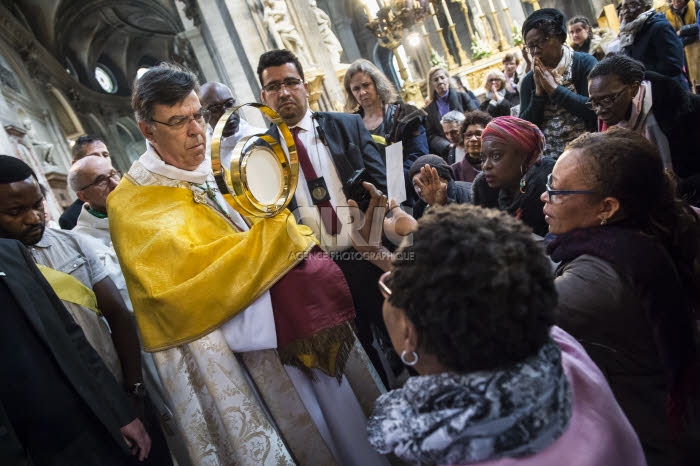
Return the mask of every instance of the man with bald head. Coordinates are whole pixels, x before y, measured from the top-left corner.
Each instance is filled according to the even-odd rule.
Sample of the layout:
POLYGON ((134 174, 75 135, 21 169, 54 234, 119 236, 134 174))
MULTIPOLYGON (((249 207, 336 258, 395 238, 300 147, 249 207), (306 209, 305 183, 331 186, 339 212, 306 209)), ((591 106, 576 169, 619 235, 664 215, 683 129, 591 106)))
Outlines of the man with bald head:
MULTIPOLYGON (((215 126, 224 113, 236 105, 236 100, 233 96, 230 89, 222 83, 216 82, 208 82, 201 86, 199 94, 200 103, 207 110, 209 115, 207 121, 207 155, 210 156, 211 144, 211 140, 215 126)), ((222 165, 228 168, 230 164, 231 156, 233 150, 236 144, 244 137, 255 134, 265 133, 268 129, 251 126, 236 112, 229 119, 222 133, 221 148, 221 161, 222 165)))
MULTIPOLYGON (((103 140, 98 137, 91 135, 83 135, 78 138, 72 148, 72 163, 74 164, 81 159, 90 156, 95 156, 110 159, 110 153, 103 140)), ((69 230, 73 229, 75 225, 82 208, 84 201, 79 198, 75 201, 69 207, 59 218, 59 224, 62 229, 69 230)))

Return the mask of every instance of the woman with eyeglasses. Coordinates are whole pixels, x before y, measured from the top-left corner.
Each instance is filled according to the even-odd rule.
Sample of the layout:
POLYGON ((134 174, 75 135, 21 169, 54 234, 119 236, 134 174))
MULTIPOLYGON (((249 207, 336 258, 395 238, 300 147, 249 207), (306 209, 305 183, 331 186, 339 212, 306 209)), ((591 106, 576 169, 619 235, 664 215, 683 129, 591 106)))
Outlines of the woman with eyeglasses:
POLYGON ((510 115, 510 110, 513 105, 513 100, 518 98, 517 89, 515 92, 511 92, 506 89, 506 78, 503 72, 496 70, 490 70, 487 74, 483 86, 486 92, 486 100, 480 106, 480 110, 488 113, 494 117, 510 115))
POLYGON ((674 80, 666 76, 647 70, 642 63, 624 55, 615 55, 606 58, 596 65, 589 75, 589 104, 599 119, 599 129, 603 131, 612 126, 620 126, 639 132, 656 145, 661 155, 665 168, 672 169, 678 177, 678 195, 694 205, 700 205, 700 158, 698 154, 697 132, 700 127, 700 96, 688 93, 674 80))
POLYGON ((466 153, 464 159, 451 165, 455 181, 473 182, 475 178, 481 171, 481 149, 482 145, 481 136, 486 126, 493 118, 488 113, 480 111, 473 111, 465 114, 465 119, 462 123, 461 129, 466 153))
POLYGON ((531 123, 516 117, 504 116, 490 120, 481 134, 481 173, 477 175, 472 184, 472 200, 475 205, 502 210, 522 221, 532 229, 535 234, 543 237, 548 231, 539 199, 541 193, 545 190, 546 178, 550 174, 554 163, 553 159, 542 157, 542 152, 545 146, 545 139, 538 127, 531 123))
POLYGON ((433 67, 428 74, 427 81, 431 102, 424 108, 427 113, 426 128, 430 153, 442 156, 446 161, 451 148, 455 145, 447 141, 441 122, 442 117, 450 111, 456 110, 465 113, 479 108, 479 101, 466 93, 458 91, 450 87, 448 73, 443 67, 433 67))
POLYGON ((700 464, 697 409, 700 376, 698 372, 697 327, 693 306, 699 304, 700 282, 700 220, 688 204, 675 197, 673 179, 665 172, 656 147, 639 134, 623 128, 613 128, 604 133, 589 133, 574 140, 557 161, 541 199, 549 229, 547 252, 553 261, 558 262, 555 283, 559 298, 558 325, 579 340, 605 375, 620 405, 638 434, 650 465, 681 465, 700 464))
POLYGON ((432 209, 418 222, 411 241, 404 243, 378 285, 384 296, 382 313, 394 348, 404 362, 419 374, 409 378, 402 388, 390 391, 377 399, 367 427, 370 444, 381 454, 395 454, 403 463, 418 465, 558 466, 645 465, 644 458, 637 438, 599 370, 574 338, 554 325, 556 298, 551 265, 528 228, 501 212, 467 205, 454 205, 432 209))
POLYGON ((523 77, 520 89, 520 117, 539 126, 548 141, 543 155, 556 159, 563 151, 566 144, 587 131, 596 131, 596 118, 594 112, 585 106, 588 99, 587 75, 596 63, 595 58, 588 54, 574 51, 566 44, 567 30, 565 19, 562 13, 555 9, 545 8, 534 12, 524 22, 522 32, 526 48, 533 57, 533 70, 523 77))

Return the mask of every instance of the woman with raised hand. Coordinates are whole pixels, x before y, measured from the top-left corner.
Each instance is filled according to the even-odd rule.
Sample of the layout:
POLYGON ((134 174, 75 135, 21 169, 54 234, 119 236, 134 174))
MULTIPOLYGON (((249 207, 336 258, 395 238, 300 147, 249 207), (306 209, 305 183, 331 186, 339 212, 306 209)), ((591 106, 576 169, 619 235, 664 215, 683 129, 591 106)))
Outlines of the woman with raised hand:
POLYGON ((696 322, 692 303, 698 304, 699 283, 700 221, 689 205, 675 197, 674 181, 664 170, 657 148, 638 133, 623 128, 612 128, 604 133, 587 134, 573 141, 557 161, 542 197, 550 235, 547 250, 552 260, 559 262, 555 282, 559 298, 558 324, 581 342, 605 375, 621 407, 638 433, 649 464, 667 466, 700 464, 697 410, 699 383, 696 322))

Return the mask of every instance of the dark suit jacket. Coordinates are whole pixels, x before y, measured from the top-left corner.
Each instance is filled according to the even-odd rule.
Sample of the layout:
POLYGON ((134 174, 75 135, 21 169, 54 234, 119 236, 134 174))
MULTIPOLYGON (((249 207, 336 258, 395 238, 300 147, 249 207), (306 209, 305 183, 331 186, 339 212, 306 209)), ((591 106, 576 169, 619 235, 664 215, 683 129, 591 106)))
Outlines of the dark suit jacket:
MULTIPOLYGON (((0 277, 40 338, 77 394, 105 427, 124 454, 122 463, 126 463, 130 455, 119 429, 137 418, 132 404, 98 355, 86 340, 81 328, 77 325, 36 266, 23 244, 14 240, 0 239, 0 270, 6 275, 0 277)), ((0 463, 6 465, 26 464, 24 449, 15 434, 0 399, 0 463)), ((0 309, 15 303, 0 303, 0 309)), ((0 312, 0 325, 4 316, 0 312)))
MULTIPOLYGON (((429 146, 431 153, 442 157, 446 159, 450 148, 450 143, 446 138, 440 121, 441 118, 437 104, 437 96, 434 94, 432 102, 426 106, 425 110, 428 114, 426 120, 426 128, 429 146)), ((464 113, 479 109, 479 102, 465 93, 450 89, 448 94, 449 110, 451 111, 455 110, 464 113)))
POLYGON ((700 127, 700 95, 692 94, 688 92, 678 84, 676 80, 658 73, 647 71, 644 79, 650 81, 652 86, 652 111, 661 129, 668 139, 674 172, 680 177, 678 188, 680 195, 685 198, 693 205, 700 205, 700 151, 698 147, 698 137, 697 132, 700 127))
MULTIPOLYGON (((365 168, 365 172, 370 182, 383 192, 387 192, 386 170, 385 161, 359 115, 334 112, 314 112, 314 118, 321 129, 320 133, 321 139, 325 139, 326 144, 331 154, 346 158, 354 170, 365 168), (359 149, 359 154, 348 150, 348 146, 352 143, 359 149)), ((279 140, 279 134, 275 125, 267 133, 279 140)), ((294 199, 288 208, 293 211, 297 207, 294 199)))
POLYGON ((81 199, 76 199, 63 213, 59 218, 59 224, 61 229, 68 230, 72 230, 76 226, 78 218, 82 210, 82 207, 84 203, 81 199))

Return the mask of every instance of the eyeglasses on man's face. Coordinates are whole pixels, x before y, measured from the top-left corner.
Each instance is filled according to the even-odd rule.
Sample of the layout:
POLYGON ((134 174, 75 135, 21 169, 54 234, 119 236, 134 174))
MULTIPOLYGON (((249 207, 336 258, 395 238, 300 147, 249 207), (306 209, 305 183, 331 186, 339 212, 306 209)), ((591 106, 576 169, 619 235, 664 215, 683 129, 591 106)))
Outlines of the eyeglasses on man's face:
POLYGON ((198 125, 203 126, 209 118, 210 113, 207 109, 201 108, 199 110, 190 116, 173 116, 166 122, 161 121, 151 118, 150 121, 164 125, 174 129, 175 130, 182 130, 188 125, 190 121, 194 120, 198 125))
POLYGON ((610 108, 624 91, 626 90, 626 87, 616 93, 598 98, 589 98, 588 102, 585 104, 587 108, 594 110, 598 108, 610 108))
POLYGON ((546 191, 548 196, 548 200, 552 203, 554 196, 563 196, 577 194, 595 194, 597 191, 589 190, 557 190, 551 188, 552 178, 552 173, 547 176, 546 191))
POLYGON ((206 111, 207 111, 211 114, 223 113, 228 109, 235 107, 235 99, 231 98, 222 103, 214 104, 210 105, 206 107, 206 111))
POLYGON ((287 78, 282 81, 274 81, 267 84, 263 86, 263 90, 268 93, 280 93, 284 86, 289 92, 299 90, 304 82, 300 79, 296 78, 287 78))
POLYGON ((79 191, 85 190, 91 187, 96 187, 102 189, 106 188, 109 184, 110 179, 118 182, 121 178, 121 171, 114 169, 109 172, 110 173, 100 175, 91 183, 79 189, 79 191))
POLYGON ((529 53, 533 54, 536 49, 538 49, 542 50, 544 48, 544 44, 550 39, 546 36, 536 41, 534 41, 528 44, 526 44, 526 48, 529 53))
POLYGON ((392 294, 391 290, 386 282, 387 279, 391 273, 391 271, 387 271, 381 275, 378 281, 378 285, 380 290, 382 294, 385 298, 389 298, 392 294))

